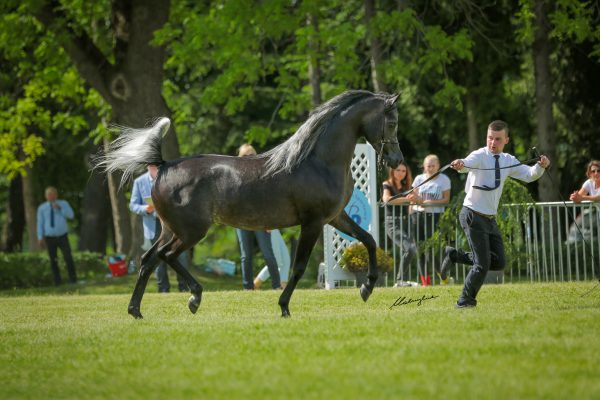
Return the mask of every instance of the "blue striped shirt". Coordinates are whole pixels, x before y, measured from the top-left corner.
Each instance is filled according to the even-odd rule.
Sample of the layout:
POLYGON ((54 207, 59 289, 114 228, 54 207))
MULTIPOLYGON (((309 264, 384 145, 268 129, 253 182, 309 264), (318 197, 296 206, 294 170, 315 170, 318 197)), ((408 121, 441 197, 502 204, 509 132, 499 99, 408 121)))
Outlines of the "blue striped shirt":
POLYGON ((151 240, 154 238, 156 230, 156 224, 157 220, 156 211, 149 215, 146 211, 148 204, 146 200, 151 198, 151 193, 154 182, 151 178, 149 172, 146 173, 138 177, 134 182, 131 194, 130 203, 129 207, 131 211, 143 217, 143 224, 144 238, 151 240))
POLYGON ((38 240, 42 240, 45 236, 58 237, 68 233, 67 219, 73 219, 74 213, 68 202, 64 200, 56 200, 56 202, 61 208, 54 208, 54 222, 53 227, 51 221, 51 211, 52 207, 50 202, 46 201, 39 206, 37 210, 37 234, 38 240))

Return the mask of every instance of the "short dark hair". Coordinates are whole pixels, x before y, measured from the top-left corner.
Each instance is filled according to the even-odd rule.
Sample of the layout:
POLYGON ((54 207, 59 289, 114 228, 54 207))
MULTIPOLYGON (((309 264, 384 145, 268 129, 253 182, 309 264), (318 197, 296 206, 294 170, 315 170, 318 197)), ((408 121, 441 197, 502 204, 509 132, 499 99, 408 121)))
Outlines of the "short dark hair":
POLYGON ((496 121, 492 121, 488 126, 488 129, 497 132, 504 130, 508 136, 509 130, 508 124, 504 121, 500 120, 494 120, 496 121))

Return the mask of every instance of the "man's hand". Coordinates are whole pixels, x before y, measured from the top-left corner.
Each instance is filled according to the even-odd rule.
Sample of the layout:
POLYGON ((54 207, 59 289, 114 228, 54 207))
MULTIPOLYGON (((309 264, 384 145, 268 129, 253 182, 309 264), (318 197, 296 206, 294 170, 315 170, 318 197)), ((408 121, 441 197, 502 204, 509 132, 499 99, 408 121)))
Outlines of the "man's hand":
POLYGON ((152 204, 148 204, 146 207, 146 213, 151 214, 153 213, 155 209, 153 205, 152 204))
POLYGON ((547 169, 548 168, 550 164, 550 160, 544 155, 541 155, 540 158, 541 159, 537 162, 545 169, 547 169))
POLYGON ((450 164, 451 168, 452 168, 458 171, 463 169, 464 167, 464 163, 462 159, 456 159, 450 164))

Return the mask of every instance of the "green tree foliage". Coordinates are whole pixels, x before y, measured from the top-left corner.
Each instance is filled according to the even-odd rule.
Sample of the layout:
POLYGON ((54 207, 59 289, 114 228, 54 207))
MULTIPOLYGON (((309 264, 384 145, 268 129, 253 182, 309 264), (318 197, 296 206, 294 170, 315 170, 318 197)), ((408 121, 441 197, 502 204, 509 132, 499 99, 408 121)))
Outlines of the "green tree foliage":
MULTIPOLYGON (((485 127, 491 119, 506 119, 511 126, 511 142, 506 150, 524 159, 535 140, 533 69, 529 48, 533 36, 531 0, 510 1, 375 2, 375 14, 366 27, 364 1, 319 0, 291 1, 287 0, 196 2, 171 0, 169 22, 154 34, 153 45, 166 48, 162 92, 177 129, 181 154, 214 153, 234 154, 241 142, 251 141, 261 152, 287 139, 306 118, 313 105, 309 77, 309 59, 319 59, 321 70, 320 82, 323 101, 348 89, 371 89, 369 35, 376 37, 381 45, 381 75, 388 90, 401 93, 399 135, 401 147, 414 172, 427 153, 438 153, 443 164, 467 154, 465 99, 470 96, 483 146, 485 127), (309 14, 318 24, 307 23, 309 14)), ((0 7, 0 173, 5 180, 29 166, 42 173, 51 170, 57 179, 65 182, 75 169, 83 174, 82 151, 102 129, 97 122, 112 115, 108 102, 84 82, 61 44, 66 34, 86 34, 112 67, 123 61, 123 38, 118 19, 112 19, 112 8, 129 2, 66 0, 6 0, 0 7), (46 4, 58 5, 68 18, 67 29, 58 34, 46 29, 34 18, 37 9, 46 4)), ((600 42, 599 10, 593 1, 561 0, 554 2, 549 18, 554 46, 551 61, 556 78, 554 90, 558 157, 552 164, 581 179, 571 179, 560 188, 566 194, 582 183, 584 163, 599 156, 600 96, 598 91, 600 42)), ((455 174, 449 174, 454 181, 453 192, 460 193, 463 184, 455 174)), ((77 178, 70 189, 74 194, 84 183, 77 178)))
POLYGON ((4 2, 0 26, 0 54, 3 66, 0 78, 2 89, 0 96, 0 172, 10 178, 18 173, 23 173, 25 167, 31 167, 36 159, 43 154, 47 146, 47 141, 52 139, 52 132, 62 131, 68 135, 88 134, 90 130, 86 116, 86 110, 97 110, 102 106, 96 94, 86 89, 82 80, 52 36, 31 16, 27 14, 26 4, 13 5, 4 2))
MULTIPOLYGON (((554 115, 556 122, 556 141, 557 159, 553 160, 555 167, 560 168, 564 177, 579 177, 575 179, 563 179, 557 188, 565 199, 571 191, 578 189, 585 178, 584 173, 588 160, 599 158, 600 139, 597 134, 597 128, 600 121, 600 96, 595 88, 600 84, 600 30, 599 26, 600 10, 596 2, 573 0, 561 0, 552 3, 552 7, 548 17, 550 24, 550 36, 554 48, 552 58, 552 72, 554 79, 554 115)), ((517 40, 524 46, 530 46, 533 41, 533 0, 521 0, 514 19, 517 40)), ((533 89, 527 87, 527 77, 532 77, 532 65, 530 60, 524 60, 522 67, 522 77, 520 86, 531 94, 533 89)))

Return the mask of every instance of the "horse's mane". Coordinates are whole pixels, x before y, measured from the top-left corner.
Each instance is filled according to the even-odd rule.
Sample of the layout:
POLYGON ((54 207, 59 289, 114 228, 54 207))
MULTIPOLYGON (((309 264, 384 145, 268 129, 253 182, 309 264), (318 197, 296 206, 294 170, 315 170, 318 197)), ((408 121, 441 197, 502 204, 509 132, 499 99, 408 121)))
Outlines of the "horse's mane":
POLYGON ((281 144, 270 150, 257 156, 260 158, 266 158, 266 170, 262 177, 267 177, 272 176, 280 172, 289 172, 305 160, 312 151, 320 137, 328 128, 331 121, 342 112, 355 103, 365 98, 369 97, 378 96, 368 91, 360 90, 349 90, 333 98, 316 108, 310 113, 309 117, 290 138, 281 144))

